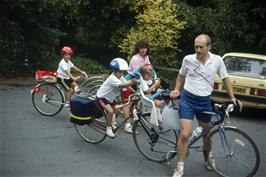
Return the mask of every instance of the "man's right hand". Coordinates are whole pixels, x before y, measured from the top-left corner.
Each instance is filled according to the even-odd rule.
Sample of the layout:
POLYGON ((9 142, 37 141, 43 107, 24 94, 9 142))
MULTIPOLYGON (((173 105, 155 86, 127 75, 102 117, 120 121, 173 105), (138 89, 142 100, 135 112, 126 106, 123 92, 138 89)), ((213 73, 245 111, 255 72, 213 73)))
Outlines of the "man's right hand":
POLYGON ((173 90, 172 92, 171 90, 170 97, 172 99, 177 99, 178 96, 179 98, 180 92, 179 90, 173 90))

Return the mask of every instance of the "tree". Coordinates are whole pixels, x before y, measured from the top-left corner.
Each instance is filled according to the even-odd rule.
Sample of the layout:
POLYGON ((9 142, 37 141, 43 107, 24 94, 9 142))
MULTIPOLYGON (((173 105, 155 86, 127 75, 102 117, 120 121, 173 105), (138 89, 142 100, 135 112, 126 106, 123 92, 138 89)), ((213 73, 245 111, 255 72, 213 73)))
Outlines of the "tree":
POLYGON ((49 63, 50 57, 54 52, 54 46, 58 45, 59 41, 59 37, 63 35, 61 31, 58 29, 59 25, 58 20, 60 14, 50 1, 10 0, 4 0, 0 2, 0 11, 1 15, 0 24, 0 29, 1 33, 0 38, 1 49, 0 56, 1 67, 0 71, 2 76, 17 75, 24 75, 28 72, 29 73, 39 67, 44 67, 49 63))
POLYGON ((180 56, 193 52, 193 41, 196 35, 203 33, 209 34, 213 40, 212 51, 221 55, 227 52, 233 51, 259 53, 265 54, 266 40, 266 27, 264 22, 266 15, 266 9, 262 1, 258 2, 249 0, 206 0, 202 1, 182 0, 175 0, 177 7, 176 15, 178 19, 183 19, 187 22, 185 28, 181 34, 182 38, 180 44, 184 53, 180 56))
POLYGON ((132 2, 130 10, 138 14, 135 18, 137 23, 130 29, 125 38, 119 46, 122 52, 127 54, 129 58, 131 57, 133 52, 135 43, 141 39, 145 39, 150 43, 151 47, 151 55, 153 59, 153 64, 158 66, 167 65, 172 65, 178 63, 175 57, 178 50, 178 40, 180 37, 180 32, 184 27, 185 23, 182 21, 177 19, 175 15, 176 7, 171 0, 137 0, 132 2))

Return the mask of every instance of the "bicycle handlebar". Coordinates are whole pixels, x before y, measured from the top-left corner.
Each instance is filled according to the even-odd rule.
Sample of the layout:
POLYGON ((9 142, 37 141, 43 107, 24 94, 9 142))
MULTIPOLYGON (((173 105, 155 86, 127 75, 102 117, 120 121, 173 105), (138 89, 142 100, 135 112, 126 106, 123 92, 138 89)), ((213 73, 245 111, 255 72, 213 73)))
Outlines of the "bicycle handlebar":
POLYGON ((86 80, 88 77, 87 73, 84 73, 86 80))
POLYGON ((130 104, 130 102, 136 101, 140 100, 140 94, 138 93, 134 93, 130 95, 127 102, 123 104, 117 105, 115 107, 116 109, 120 109, 130 104))
POLYGON ((229 113, 234 111, 235 106, 236 107, 239 107, 239 105, 234 105, 233 101, 227 101, 220 104, 216 103, 214 105, 214 112, 218 113, 219 114, 220 114, 221 119, 215 122, 212 122, 212 125, 216 125, 222 123, 226 117, 229 117, 229 113))

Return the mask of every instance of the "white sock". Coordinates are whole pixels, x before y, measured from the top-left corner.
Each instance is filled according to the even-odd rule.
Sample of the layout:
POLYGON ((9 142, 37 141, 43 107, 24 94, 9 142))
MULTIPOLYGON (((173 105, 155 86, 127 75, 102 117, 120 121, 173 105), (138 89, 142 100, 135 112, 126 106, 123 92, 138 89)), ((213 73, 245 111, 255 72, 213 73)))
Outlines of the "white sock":
POLYGON ((212 151, 210 151, 209 154, 209 158, 213 157, 212 156, 212 151))
POLYGON ((107 126, 107 129, 105 129, 109 132, 112 131, 112 127, 111 126, 107 126))
POLYGON ((184 170, 184 162, 178 162, 177 164, 177 168, 178 170, 183 172, 184 170))

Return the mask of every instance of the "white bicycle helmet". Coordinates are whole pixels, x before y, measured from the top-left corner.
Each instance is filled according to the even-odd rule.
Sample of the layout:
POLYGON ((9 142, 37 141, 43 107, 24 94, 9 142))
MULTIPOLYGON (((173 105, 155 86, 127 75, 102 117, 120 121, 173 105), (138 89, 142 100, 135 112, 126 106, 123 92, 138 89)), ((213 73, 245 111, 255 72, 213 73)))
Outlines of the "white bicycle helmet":
POLYGON ((120 58, 117 58, 113 59, 110 63, 110 68, 115 70, 118 71, 124 71, 128 70, 128 64, 124 59, 120 58))

